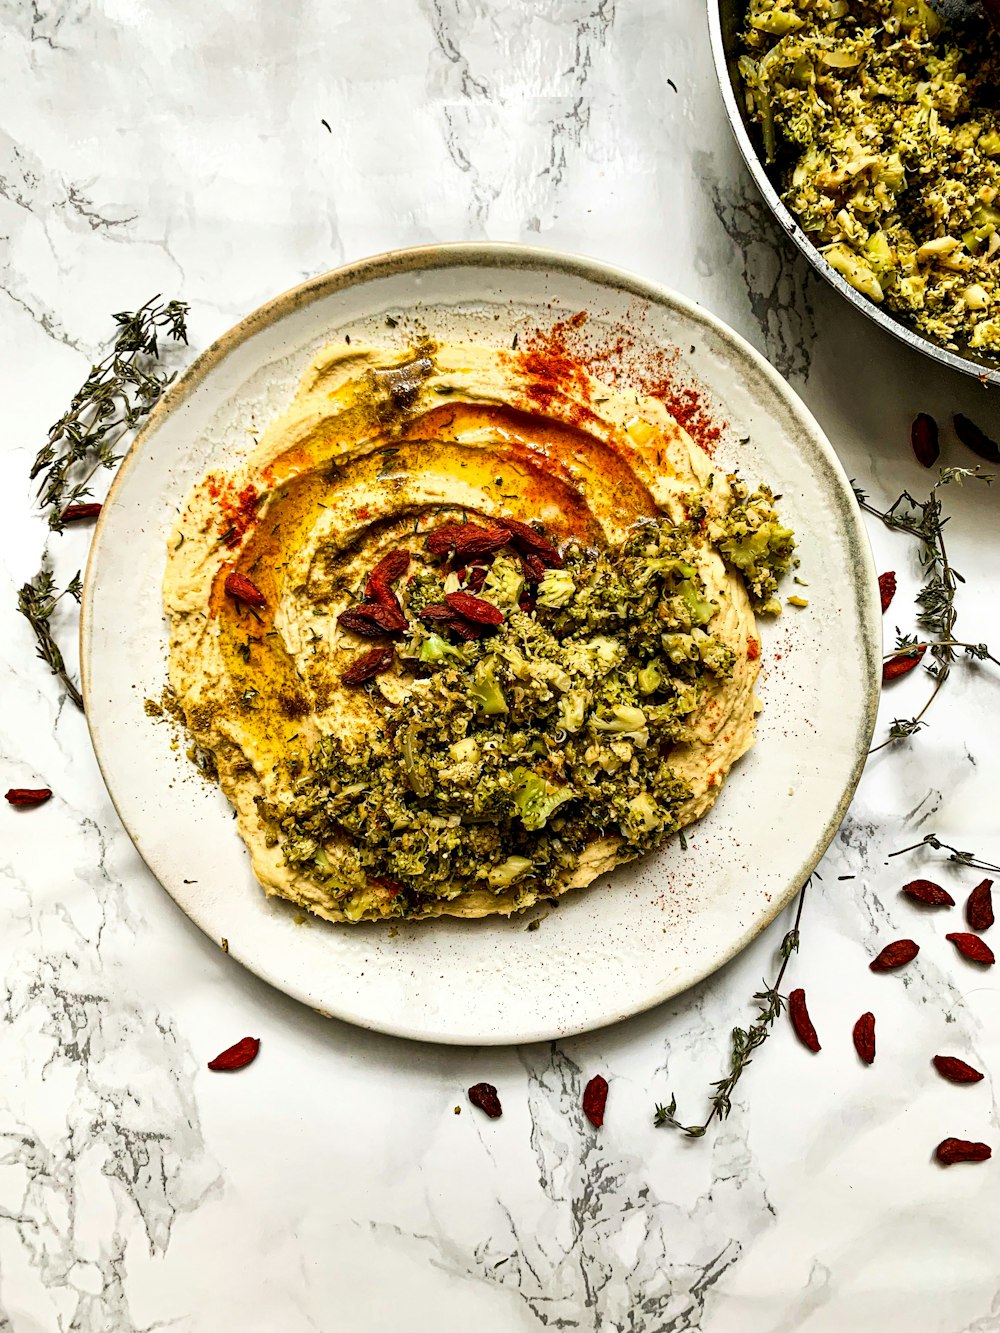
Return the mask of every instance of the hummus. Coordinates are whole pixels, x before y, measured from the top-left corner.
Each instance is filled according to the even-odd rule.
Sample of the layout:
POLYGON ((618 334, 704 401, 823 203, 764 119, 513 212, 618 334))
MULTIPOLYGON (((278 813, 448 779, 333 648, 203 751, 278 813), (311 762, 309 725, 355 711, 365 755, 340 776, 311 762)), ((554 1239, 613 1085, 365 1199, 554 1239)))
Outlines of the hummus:
POLYGON ((652 396, 601 383, 580 366, 550 374, 522 354, 457 343, 420 345, 405 355, 344 341, 317 354, 291 403, 234 475, 211 474, 195 487, 170 536, 163 596, 170 625, 169 680, 197 746, 213 762, 263 889, 333 921, 509 913, 578 886, 654 846, 710 809, 731 767, 753 742, 759 648, 753 606, 775 612, 775 576, 791 564, 792 534, 778 523, 767 488, 754 492, 724 473, 652 396))

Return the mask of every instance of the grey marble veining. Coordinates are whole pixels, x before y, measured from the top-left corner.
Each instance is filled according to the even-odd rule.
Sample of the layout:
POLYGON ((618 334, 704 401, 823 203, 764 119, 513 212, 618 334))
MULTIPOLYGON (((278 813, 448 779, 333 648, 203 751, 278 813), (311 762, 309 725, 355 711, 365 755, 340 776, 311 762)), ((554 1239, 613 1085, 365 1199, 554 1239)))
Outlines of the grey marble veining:
MULTIPOLYGON (((0 812, 0 1329, 14 1333, 246 1330, 573 1329, 603 1333, 988 1332, 1000 1330, 997 1165, 937 1170, 930 1151, 945 1134, 999 1141, 1000 993, 990 974, 959 966, 940 928, 898 900, 899 884, 923 873, 963 896, 977 879, 928 856, 887 857, 930 830, 996 861, 1000 680, 992 669, 960 666, 910 746, 876 755, 810 893, 786 987, 806 983, 824 1051, 812 1058, 782 1024, 738 1087, 730 1120, 699 1143, 651 1127, 653 1105, 675 1092, 686 1119, 702 1118, 708 1086, 725 1071, 730 1028, 754 1017, 749 998, 772 972, 786 917, 707 983, 646 1016, 569 1042, 514 1051, 435 1049, 359 1032, 306 1011, 240 970, 178 913, 143 867, 109 805, 81 719, 41 668, 13 599, 47 547, 62 582, 85 560, 86 532, 50 538, 29 511, 28 467, 42 437, 106 341, 110 315, 158 291, 190 301, 193 351, 269 295, 338 263, 393 246, 456 239, 523 240, 591 254, 677 288, 729 321, 796 384, 853 474, 879 502, 929 485, 907 448, 910 419, 924 409, 943 422, 944 463, 970 463, 946 425, 956 409, 1000 433, 995 399, 881 336, 814 278, 769 220, 736 156, 714 84, 702 3, 690 0, 543 0, 533 5, 465 0, 222 5, 0 0, 0 353, 5 389, 0 540, 0 767, 5 786, 51 784, 57 796, 37 812, 0 812), (903 977, 874 977, 864 964, 881 941, 908 933, 922 940, 919 960, 903 977), (213 1078, 204 1062, 244 1031, 263 1037, 262 1059, 237 1079, 213 1078), (928 1061, 938 1050, 964 1056, 988 1072, 982 1085, 956 1089, 934 1077, 928 1061), (611 1080, 606 1126, 596 1133, 580 1113, 580 1088, 598 1070, 611 1080), (861 1069, 849 1042, 853 1020, 868 1007, 878 1011, 878 1062, 861 1069), (464 1088, 484 1077, 502 1090, 504 1118, 488 1123, 465 1103, 464 1088)), ((997 641, 997 495, 972 485, 948 490, 950 552, 967 579, 958 602, 962 637, 997 641)), ((877 563, 900 576, 888 631, 911 628, 920 565, 906 539, 872 527, 877 563)), ((921 683, 913 676, 887 696, 880 728, 919 703, 921 683)), ((72 644, 73 609, 63 607, 57 629, 72 644)))

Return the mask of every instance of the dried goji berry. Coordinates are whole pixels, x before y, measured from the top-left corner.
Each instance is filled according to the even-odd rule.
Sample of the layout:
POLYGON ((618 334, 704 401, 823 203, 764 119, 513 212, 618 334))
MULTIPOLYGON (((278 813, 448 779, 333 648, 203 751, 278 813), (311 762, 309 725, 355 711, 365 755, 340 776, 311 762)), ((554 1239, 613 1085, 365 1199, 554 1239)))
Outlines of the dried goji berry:
POLYGON ((448 628, 464 641, 471 641, 481 637, 487 632, 488 626, 471 622, 458 615, 454 615, 450 622, 445 622, 448 628))
POLYGON ((814 1052, 818 1052, 821 1048, 817 1033, 808 1013, 804 990, 800 988, 790 992, 788 999, 788 1008, 791 1021, 796 1034, 801 1042, 809 1049, 814 1052))
POLYGON ((473 523, 448 523, 440 526, 427 536, 426 545, 429 552, 436 555, 445 555, 453 549, 456 559, 468 559, 497 551, 511 540, 511 534, 507 525, 494 525, 488 529, 473 523))
POLYGON ((492 553, 500 549, 511 540, 511 534, 506 526, 496 526, 486 529, 474 524, 466 524, 454 541, 455 558, 467 560, 492 553))
POLYGON ((917 879, 903 886, 901 892, 913 899, 932 906, 954 906, 954 899, 944 888, 931 881, 923 879, 917 879))
POLYGON ((445 594, 445 601, 451 609, 475 624, 486 625, 497 625, 503 622, 504 618, 502 611, 491 603, 466 592, 457 591, 445 594))
POLYGON ((965 1062, 955 1057, 938 1055, 933 1058, 933 1063, 938 1072, 949 1081, 956 1083, 972 1083, 981 1081, 984 1075, 965 1062))
POLYGON ((474 594, 478 593, 482 588, 485 582, 487 574, 486 568, 482 566, 474 566, 470 572, 466 581, 466 590, 474 594))
POLYGON ((341 678, 344 684, 349 685, 361 684, 386 671, 392 664, 395 652, 390 645, 375 648, 355 659, 351 666, 343 672, 341 678))
POLYGON ((406 623, 404 618, 402 627, 398 624, 398 620, 387 607, 374 603, 361 603, 344 610, 337 619, 339 627, 366 638, 378 638, 390 633, 397 633, 406 623))
POLYGON ((424 606, 419 613, 420 618, 446 622, 455 618, 455 614, 449 606, 444 603, 431 603, 424 606))
POLYGON ((911 649, 901 649, 883 663, 882 677, 884 683, 898 678, 912 671, 920 662, 926 651, 926 644, 922 644, 918 647, 911 649))
POLYGON ((510 541, 515 548, 525 554, 532 553, 536 555, 547 565, 561 568, 563 560, 554 545, 529 525, 509 518, 504 518, 503 523, 510 531, 510 541))
POLYGON ((853 1030, 853 1041, 859 1057, 867 1064, 871 1065, 875 1057, 875 1019, 873 1013, 867 1011, 857 1020, 853 1030))
POLYGON ((1000 446, 967 417, 962 414, 955 414, 953 421, 956 434, 961 442, 978 456, 988 462, 1000 465, 1000 446))
POLYGON ((53 793, 51 789, 45 788, 37 789, 11 788, 5 793, 5 798, 10 805, 20 807, 31 807, 40 805, 50 799, 53 793))
MULTIPOLYGON (((388 585, 393 583, 407 571, 410 561, 410 555, 408 551, 402 548, 393 548, 374 567, 369 576, 369 584, 373 582, 388 585)), ((374 595, 369 592, 369 596, 374 595)))
POLYGON ((938 426, 935 419, 926 413, 920 413, 914 419, 911 429, 911 445, 917 461, 928 468, 934 465, 940 453, 938 426))
POLYGON ((66 506, 61 515, 62 521, 67 523, 97 517, 101 512, 103 506, 99 503, 81 503, 66 506))
POLYGON ((946 939, 952 942, 961 954, 969 960, 991 966, 995 961, 994 953, 988 944, 975 934, 960 932, 946 934, 946 939))
POLYGON ((241 1069, 252 1063, 258 1053, 261 1039, 246 1037, 224 1051, 214 1059, 208 1063, 208 1069, 215 1071, 233 1071, 241 1069))
POLYGON ((896 576, 894 572, 890 571, 879 575, 878 580, 882 613, 885 613, 892 601, 896 591, 896 576))
POLYGON ((936 1156, 939 1162, 946 1166, 962 1162, 977 1162, 989 1159, 992 1154, 992 1149, 986 1143, 963 1140, 955 1138, 947 1138, 940 1143, 936 1150, 936 1156))
POLYGON ((468 525, 455 522, 450 522, 441 525, 430 532, 425 539, 426 548, 432 554, 441 556, 448 554, 460 537, 462 532, 468 525))
POLYGON ((870 969, 877 972, 893 970, 902 966, 913 960, 919 952, 919 947, 912 939, 901 939, 888 944, 870 964, 870 969))
POLYGON ((263 594, 249 578, 237 571, 232 571, 226 577, 224 587, 226 593, 233 598, 257 609, 262 608, 266 605, 266 600, 263 594))
POLYGON ((994 914, 992 900, 992 880, 985 879, 973 889, 967 901, 965 910, 968 923, 973 930, 980 931, 988 929, 994 923, 994 914))
POLYGON ((468 1090, 468 1098, 473 1105, 482 1110, 490 1118, 499 1118, 502 1114, 502 1109, 496 1087, 490 1084, 483 1082, 472 1086, 468 1090))
POLYGON ((596 1127, 602 1127, 609 1086, 607 1081, 602 1075, 596 1075, 590 1079, 585 1088, 583 1096, 583 1110, 588 1120, 596 1127))
POLYGON ((526 582, 530 585, 537 585, 545 575, 546 567, 543 561, 538 555, 530 553, 520 553, 520 560, 521 566, 526 582))
POLYGON ((390 585, 407 571, 411 557, 405 549, 395 548, 387 553, 374 568, 367 579, 365 593, 366 597, 388 607, 401 617, 401 610, 397 599, 390 585))
POLYGON ((429 619, 442 626, 451 630, 464 640, 469 641, 479 638, 486 630, 486 626, 470 622, 443 603, 433 603, 424 607, 420 613, 421 618, 429 619))

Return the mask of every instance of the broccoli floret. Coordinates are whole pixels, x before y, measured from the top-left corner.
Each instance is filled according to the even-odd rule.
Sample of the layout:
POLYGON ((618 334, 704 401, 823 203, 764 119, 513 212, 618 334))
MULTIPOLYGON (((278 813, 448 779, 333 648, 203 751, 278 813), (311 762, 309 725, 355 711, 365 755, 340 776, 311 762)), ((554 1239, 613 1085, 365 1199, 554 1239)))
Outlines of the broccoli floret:
POLYGON ((725 559, 743 575, 756 610, 770 609, 777 590, 777 577, 793 567, 795 543, 793 531, 781 523, 773 504, 773 497, 768 487, 761 487, 750 495, 743 484, 731 478, 735 503, 724 517, 711 524, 711 534, 725 559))
POLYGON ((444 594, 444 584, 435 572, 429 569, 420 569, 404 582, 401 588, 401 595, 403 603, 410 616, 417 618, 426 606, 442 601, 444 594))
POLYGON ((431 632, 421 645, 418 656, 419 661, 426 664, 432 664, 440 662, 449 656, 462 660, 462 654, 439 635, 431 632))
POLYGON ((548 569, 539 584, 537 597, 538 605, 550 608, 561 608, 567 606, 576 594, 576 585, 570 569, 562 569, 548 569))
POLYGON ((508 556, 501 554, 494 561, 487 575, 480 594, 483 599, 502 609, 517 605, 524 586, 524 578, 518 563, 508 556))
POLYGON ((573 792, 569 786, 557 787, 530 770, 518 767, 512 775, 515 785, 513 789, 513 801, 525 829, 540 830, 554 811, 561 805, 572 798, 573 792))
POLYGON ((507 703, 501 688, 495 677, 496 661, 495 657, 488 657, 479 662, 476 666, 469 692, 478 709, 484 716, 489 717, 507 712, 507 703))

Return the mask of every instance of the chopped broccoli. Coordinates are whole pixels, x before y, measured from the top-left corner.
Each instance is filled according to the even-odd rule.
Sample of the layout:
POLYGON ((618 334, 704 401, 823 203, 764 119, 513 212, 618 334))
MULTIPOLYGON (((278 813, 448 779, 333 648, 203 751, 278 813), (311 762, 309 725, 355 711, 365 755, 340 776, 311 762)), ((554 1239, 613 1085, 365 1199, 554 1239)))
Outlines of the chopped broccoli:
POLYGON ((496 659, 489 657, 479 662, 476 666, 469 692, 472 699, 476 702, 479 712, 488 717, 507 712, 507 705, 502 689, 495 677, 496 659))
POLYGON ((327 734, 315 745, 302 772, 291 768, 292 793, 258 803, 271 844, 280 843, 289 864, 330 891, 347 916, 420 915, 432 901, 452 898, 473 886, 501 894, 516 886, 527 902, 564 882, 594 838, 613 837, 624 860, 655 846, 678 827, 692 791, 670 766, 671 748, 691 739, 690 722, 709 688, 731 675, 737 657, 723 630, 706 632, 718 609, 701 574, 700 544, 729 543, 731 565, 743 574, 755 598, 791 559, 791 536, 779 523, 768 491, 753 493, 732 478, 733 502, 721 518, 678 526, 665 519, 642 524, 620 547, 596 552, 567 547, 564 567, 546 574, 533 611, 505 599, 516 595, 510 559, 502 552, 492 560, 493 584, 482 589, 504 603, 503 622, 466 641, 445 621, 419 621, 413 605, 442 600, 446 585, 436 572, 416 571, 400 589, 410 624, 395 644, 409 686, 400 696, 378 698, 378 723, 362 743, 327 734), (369 881, 384 879, 397 886, 390 896, 369 881))
POLYGON ((750 0, 739 65, 750 113, 760 125, 767 159, 780 165, 784 200, 830 264, 854 287, 948 348, 971 347, 992 356, 1000 355, 1000 282, 996 273, 1000 245, 1000 112, 995 91, 1000 83, 1000 35, 979 16, 963 28, 946 29, 927 0, 750 0))
POLYGON ((793 567, 795 543, 793 531, 781 523, 773 504, 773 497, 768 487, 762 487, 750 494, 743 483, 732 478, 734 504, 723 518, 712 523, 711 535, 726 560, 741 573, 748 587, 755 609, 772 613, 777 587, 777 577, 793 567))
POLYGON ((557 787, 530 770, 518 766, 512 776, 515 782, 513 797, 515 807, 525 828, 533 831, 541 829, 555 810, 573 797, 573 791, 569 786, 557 787))
POLYGON ((550 608, 561 608, 567 606, 576 594, 576 585, 571 571, 566 569, 548 569, 538 586, 537 600, 540 605, 550 608))
POLYGON ((488 873, 487 878, 490 885, 496 889, 506 888, 516 880, 521 878, 531 870, 533 864, 529 858, 517 855, 511 855, 498 865, 493 867, 488 873))
POLYGON ((494 561, 487 575, 479 596, 501 609, 517 605, 524 586, 524 579, 519 563, 509 556, 501 554, 494 561))

